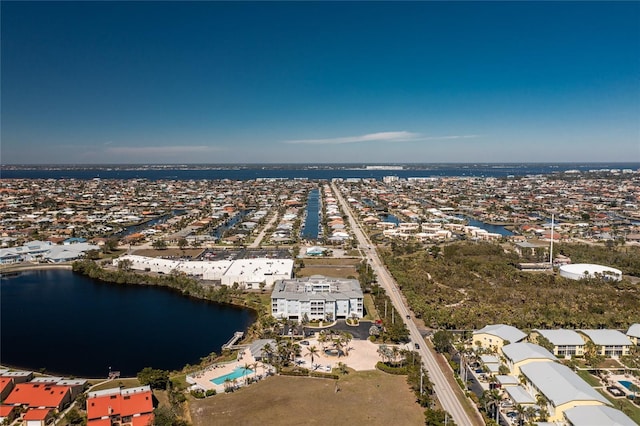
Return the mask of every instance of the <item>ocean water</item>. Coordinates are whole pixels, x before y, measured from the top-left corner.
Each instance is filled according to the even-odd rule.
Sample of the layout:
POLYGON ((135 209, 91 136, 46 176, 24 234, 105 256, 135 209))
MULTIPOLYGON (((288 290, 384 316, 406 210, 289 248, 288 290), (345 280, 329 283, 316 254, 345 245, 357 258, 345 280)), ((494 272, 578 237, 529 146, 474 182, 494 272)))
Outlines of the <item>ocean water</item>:
POLYGON ((368 169, 363 165, 279 165, 213 166, 200 165, 188 166, 171 165, 161 166, 32 166, 3 166, 0 175, 4 179, 26 178, 41 179, 91 179, 95 178, 108 179, 188 180, 218 179, 241 180, 266 179, 298 179, 329 180, 335 178, 361 178, 381 180, 385 176, 397 176, 401 178, 420 177, 445 177, 449 176, 472 177, 499 177, 562 173, 567 170, 578 170, 582 171, 606 169, 640 169, 640 163, 578 163, 494 164, 417 164, 406 165, 400 170, 388 170, 368 169))

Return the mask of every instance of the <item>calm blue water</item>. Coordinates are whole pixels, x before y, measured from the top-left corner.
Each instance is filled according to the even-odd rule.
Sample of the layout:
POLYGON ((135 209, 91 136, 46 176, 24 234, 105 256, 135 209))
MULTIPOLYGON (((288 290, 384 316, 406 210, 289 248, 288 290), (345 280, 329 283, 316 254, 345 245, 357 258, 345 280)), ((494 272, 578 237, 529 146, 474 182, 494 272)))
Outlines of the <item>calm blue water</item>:
POLYGON ((16 170, 8 170, 4 167, 0 174, 1 178, 17 178, 56 179, 61 178, 92 179, 98 177, 104 179, 124 179, 143 178, 151 180, 167 179, 171 180, 210 179, 250 180, 260 178, 271 178, 288 179, 305 178, 315 180, 327 180, 335 178, 371 178, 380 180, 385 176, 393 175, 401 178, 416 177, 458 176, 493 177, 521 176, 535 174, 561 173, 567 170, 579 170, 583 171, 615 168, 636 170, 640 168, 640 163, 606 163, 510 164, 419 164, 407 165, 412 169, 394 170, 366 170, 363 165, 317 165, 318 168, 305 168, 301 166, 284 165, 276 169, 274 165, 265 166, 255 165, 240 166, 226 169, 198 167, 173 166, 151 169, 140 166, 121 167, 89 166, 82 168, 75 166, 64 169, 60 166, 45 169, 40 167, 16 170))
POLYGON ((464 217, 468 220, 468 225, 477 227, 485 230, 491 233, 495 233, 499 234, 503 236, 512 236, 514 233, 504 228, 504 226, 488 224, 474 219, 470 217, 464 217))
POLYGON ((630 390, 632 383, 633 382, 629 381, 622 380, 617 383, 619 383, 626 388, 630 390))
POLYGON ((102 283, 66 270, 25 271, 14 277, 3 277, 0 286, 0 359, 3 364, 35 370, 45 367, 48 372, 85 377, 107 377, 109 367, 131 377, 147 366, 168 370, 179 369, 188 363, 195 364, 202 357, 214 351, 218 353, 235 331, 245 331, 256 318, 252 311, 183 297, 165 288, 119 285, 102 283))
POLYGON ((237 379, 243 377, 247 375, 253 374, 253 370, 242 367, 237 367, 234 371, 225 375, 221 376, 215 378, 210 380, 212 382, 217 385, 223 385, 226 379, 231 379, 229 380, 237 379))
POLYGON ((318 238, 319 228, 319 191, 317 188, 310 191, 308 198, 306 214, 305 225, 303 232, 301 234, 302 238, 311 240, 318 238))

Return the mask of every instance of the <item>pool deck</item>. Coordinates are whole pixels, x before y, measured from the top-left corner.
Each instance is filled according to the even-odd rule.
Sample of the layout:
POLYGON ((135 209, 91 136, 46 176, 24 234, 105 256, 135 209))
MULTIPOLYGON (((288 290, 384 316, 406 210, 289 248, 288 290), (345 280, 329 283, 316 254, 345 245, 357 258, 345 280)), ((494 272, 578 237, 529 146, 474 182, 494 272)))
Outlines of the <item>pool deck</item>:
MULTIPOLYGON (((640 388, 640 379, 630 375, 612 375, 608 378, 610 383, 621 389, 626 395, 632 395, 633 393, 625 386, 624 386, 618 382, 625 381, 633 383, 640 388)), ((637 394, 640 395, 640 393, 637 394)))
MULTIPOLYGON (((325 353, 322 346, 317 337, 305 339, 310 345, 301 345, 301 355, 295 359, 296 364, 313 371, 329 372, 337 367, 338 363, 343 363, 356 371, 375 370, 376 363, 381 359, 377 351, 380 346, 367 340, 360 340, 354 339, 350 341, 345 356, 330 356, 325 353), (314 355, 312 364, 311 357, 308 348, 313 346, 317 347, 318 353, 314 355)), ((226 363, 211 365, 203 370, 187 375, 187 381, 193 385, 205 390, 214 389, 219 393, 225 392, 225 384, 217 385, 210 380, 232 373, 237 367, 246 367, 254 371, 246 377, 259 380, 267 377, 268 373, 275 373, 275 369, 269 365, 255 360, 248 348, 239 352, 237 360, 226 363)), ((245 386, 245 377, 240 377, 236 381, 237 386, 245 386)), ((334 345, 325 342, 324 349, 332 349, 334 345)), ((402 348, 411 350, 410 344, 398 346, 402 348)), ((387 345, 391 348, 395 345, 387 345)))
POLYGON ((245 378, 254 379, 261 379, 265 377, 268 371, 273 371, 273 368, 266 364, 255 360, 247 348, 239 353, 237 360, 226 363, 216 364, 210 366, 193 374, 188 374, 188 382, 196 385, 201 388, 206 390, 213 389, 220 393, 225 391, 225 383, 217 385, 211 381, 212 379, 232 373, 237 367, 246 367, 253 370, 254 372, 246 376, 241 377, 237 379, 236 383, 239 387, 245 385, 245 378))

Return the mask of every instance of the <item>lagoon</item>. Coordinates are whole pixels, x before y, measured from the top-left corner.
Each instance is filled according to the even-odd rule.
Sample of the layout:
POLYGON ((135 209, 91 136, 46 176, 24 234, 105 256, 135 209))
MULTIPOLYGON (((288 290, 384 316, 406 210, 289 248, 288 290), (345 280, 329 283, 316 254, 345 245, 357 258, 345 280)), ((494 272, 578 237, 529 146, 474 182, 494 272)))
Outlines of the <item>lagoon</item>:
POLYGON ((110 367, 124 376, 133 376, 146 366, 168 370, 180 369, 187 363, 194 364, 211 352, 219 353, 223 344, 237 331, 245 331, 255 319, 254 311, 184 297, 167 288, 103 283, 67 270, 49 269, 22 272, 16 275, 2 277, 0 288, 0 358, 3 364, 37 371, 44 367, 48 373, 84 377, 106 377, 110 367))

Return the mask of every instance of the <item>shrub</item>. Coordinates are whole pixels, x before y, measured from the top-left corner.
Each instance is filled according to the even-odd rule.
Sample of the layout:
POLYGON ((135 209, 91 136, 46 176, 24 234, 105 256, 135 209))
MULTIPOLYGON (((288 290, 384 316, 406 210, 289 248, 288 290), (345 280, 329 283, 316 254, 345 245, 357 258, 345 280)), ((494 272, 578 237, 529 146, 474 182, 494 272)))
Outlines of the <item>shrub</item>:
POLYGON ((196 398, 201 399, 205 398, 205 393, 200 389, 194 389, 190 391, 190 393, 191 395, 196 398))

